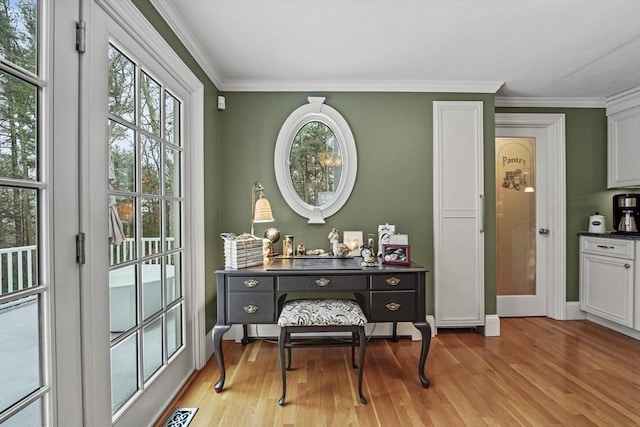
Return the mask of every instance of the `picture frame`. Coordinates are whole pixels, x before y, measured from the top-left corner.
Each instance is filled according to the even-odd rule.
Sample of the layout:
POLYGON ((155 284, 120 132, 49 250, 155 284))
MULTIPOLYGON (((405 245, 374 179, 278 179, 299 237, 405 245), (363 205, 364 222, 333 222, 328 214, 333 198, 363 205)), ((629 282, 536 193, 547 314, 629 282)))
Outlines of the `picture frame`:
POLYGON ((364 242, 363 241, 363 231, 343 231, 343 243, 350 249, 349 256, 360 256, 360 248, 364 242))
POLYGON ((384 244, 382 250, 382 260, 381 260, 383 264, 396 265, 409 266, 411 261, 410 260, 410 245, 400 244, 384 244))

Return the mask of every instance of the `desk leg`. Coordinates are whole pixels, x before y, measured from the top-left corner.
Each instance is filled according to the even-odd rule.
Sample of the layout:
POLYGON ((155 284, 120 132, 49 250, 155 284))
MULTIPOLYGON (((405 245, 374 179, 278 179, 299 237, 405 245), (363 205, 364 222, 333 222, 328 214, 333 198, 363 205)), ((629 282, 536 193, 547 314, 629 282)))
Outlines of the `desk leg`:
POLYGON ((248 344, 249 341, 248 336, 248 329, 247 324, 243 324, 243 337, 241 341, 241 344, 244 345, 248 344))
POLYGON ((391 341, 394 342, 399 342, 399 337, 397 333, 397 322, 393 322, 392 327, 392 336, 391 341))
POLYGON ((430 383, 426 376, 424 372, 424 368, 430 345, 431 337, 431 328, 429 322, 413 322, 414 326, 421 332, 422 338, 422 344, 419 362, 419 367, 418 372, 420 380, 424 388, 429 388, 430 383))
POLYGON ((213 333, 213 342, 214 350, 220 373, 220 377, 214 386, 215 392, 220 392, 224 386, 225 376, 225 369, 224 360, 221 343, 223 335, 231 328, 231 325, 215 325, 213 333))

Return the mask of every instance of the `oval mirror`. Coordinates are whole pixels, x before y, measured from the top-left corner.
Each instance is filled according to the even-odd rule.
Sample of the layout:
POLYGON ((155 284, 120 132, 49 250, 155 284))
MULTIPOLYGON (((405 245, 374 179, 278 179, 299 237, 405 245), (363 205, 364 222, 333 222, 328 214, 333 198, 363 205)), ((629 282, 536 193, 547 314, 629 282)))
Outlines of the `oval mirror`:
POLYGON ((324 223, 326 218, 335 213, 345 204, 351 193, 355 180, 357 168, 357 158, 354 138, 348 125, 344 119, 336 110, 325 104, 323 97, 309 97, 309 103, 295 110, 287 119, 281 129, 277 139, 274 160, 276 177, 281 193, 292 209, 302 216, 308 218, 308 223, 324 223))

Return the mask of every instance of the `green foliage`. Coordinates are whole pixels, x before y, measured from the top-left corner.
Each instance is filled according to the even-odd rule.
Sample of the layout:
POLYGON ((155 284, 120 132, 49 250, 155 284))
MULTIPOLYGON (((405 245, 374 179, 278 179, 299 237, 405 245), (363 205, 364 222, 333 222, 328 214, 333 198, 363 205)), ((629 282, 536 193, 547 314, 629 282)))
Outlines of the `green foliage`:
POLYGON ((335 168, 340 165, 340 154, 333 131, 323 123, 317 121, 313 121, 304 125, 298 132, 293 142, 290 153, 290 175, 296 192, 303 201, 313 206, 318 206, 325 202, 326 194, 333 194, 338 178, 335 168))
MULTIPOLYGON (((37 104, 38 88, 4 71, 0 73, 0 177, 22 180, 37 180, 37 135, 38 129, 37 104)), ((16 2, 7 0, 0 0, 0 57, 30 72, 36 72, 37 47, 36 43, 37 11, 34 0, 20 0, 16 2)), ((37 236, 37 196, 35 190, 27 190, 16 187, 0 187, 0 248, 11 247, 36 244, 37 236)))

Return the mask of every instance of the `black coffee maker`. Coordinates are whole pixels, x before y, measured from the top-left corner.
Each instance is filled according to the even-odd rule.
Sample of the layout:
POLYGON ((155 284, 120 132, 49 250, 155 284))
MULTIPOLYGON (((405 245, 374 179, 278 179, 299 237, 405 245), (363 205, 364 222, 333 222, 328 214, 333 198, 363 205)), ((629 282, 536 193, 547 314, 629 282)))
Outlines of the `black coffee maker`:
POLYGON ((614 217, 613 226, 614 230, 619 233, 632 233, 639 234, 638 227, 640 224, 640 194, 619 194, 613 196, 613 213, 614 217))

